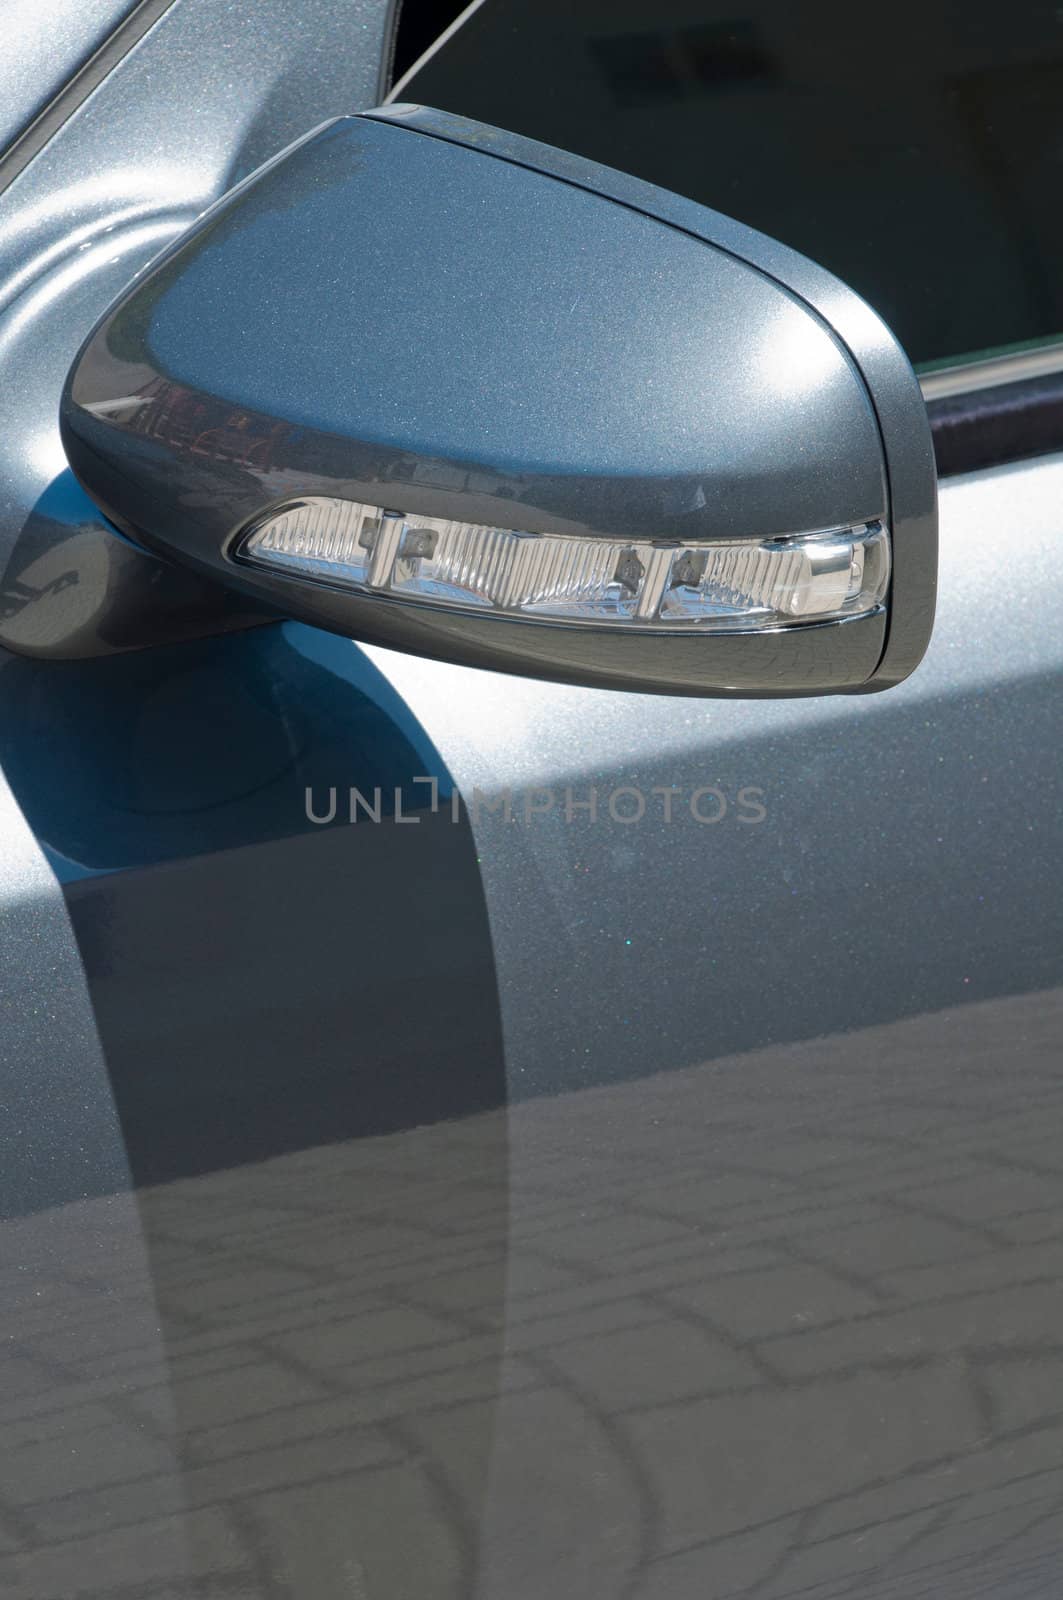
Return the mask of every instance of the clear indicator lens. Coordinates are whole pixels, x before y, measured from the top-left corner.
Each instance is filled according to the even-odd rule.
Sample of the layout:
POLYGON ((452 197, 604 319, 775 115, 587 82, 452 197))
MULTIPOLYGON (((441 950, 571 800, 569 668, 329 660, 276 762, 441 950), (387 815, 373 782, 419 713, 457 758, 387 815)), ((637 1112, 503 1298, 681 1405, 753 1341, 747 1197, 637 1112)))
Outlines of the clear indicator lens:
POLYGON ((313 497, 288 505, 255 526, 239 545, 238 558, 258 566, 372 595, 390 594, 433 605, 564 622, 631 625, 661 630, 744 631, 867 615, 884 604, 889 578, 889 538, 881 521, 761 542, 650 542, 519 532, 477 524, 403 514, 333 498, 313 497))

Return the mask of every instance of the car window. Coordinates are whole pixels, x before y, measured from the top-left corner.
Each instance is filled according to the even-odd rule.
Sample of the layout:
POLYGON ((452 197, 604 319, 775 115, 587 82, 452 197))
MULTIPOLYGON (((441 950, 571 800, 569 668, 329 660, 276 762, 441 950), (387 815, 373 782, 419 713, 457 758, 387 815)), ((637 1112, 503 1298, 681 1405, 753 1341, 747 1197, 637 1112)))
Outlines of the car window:
POLYGON ((892 326, 913 360, 926 367, 1063 336, 1063 6, 1029 0, 900 0, 886 8, 834 0, 487 0, 403 87, 401 97, 471 116, 607 163, 705 203, 779 238, 827 266, 864 295, 892 326))
POLYGON ((391 61, 391 82, 396 83, 442 35, 465 8, 461 0, 398 0, 395 14, 391 61))

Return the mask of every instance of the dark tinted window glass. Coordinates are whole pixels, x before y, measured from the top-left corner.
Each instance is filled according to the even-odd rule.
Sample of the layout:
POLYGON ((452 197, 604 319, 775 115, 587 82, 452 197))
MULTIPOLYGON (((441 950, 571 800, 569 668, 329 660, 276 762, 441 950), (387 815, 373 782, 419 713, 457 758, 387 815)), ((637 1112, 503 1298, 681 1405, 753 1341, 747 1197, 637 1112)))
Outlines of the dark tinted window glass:
POLYGON ((455 19, 464 8, 462 0, 398 0, 391 68, 393 84, 404 74, 455 19))
POLYGON ((703 202, 778 237, 829 267, 858 290, 885 316, 917 364, 1063 335, 1063 5, 995 0, 900 0, 883 7, 843 0, 720 0, 488 0, 410 84, 402 97, 468 115, 608 163, 703 202))

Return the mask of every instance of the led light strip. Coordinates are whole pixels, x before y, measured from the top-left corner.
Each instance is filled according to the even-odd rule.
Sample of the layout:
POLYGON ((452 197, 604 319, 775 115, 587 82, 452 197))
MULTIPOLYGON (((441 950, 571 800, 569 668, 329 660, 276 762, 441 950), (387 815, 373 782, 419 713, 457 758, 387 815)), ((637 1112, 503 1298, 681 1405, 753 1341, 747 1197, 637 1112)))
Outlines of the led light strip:
POLYGON ((258 567, 371 595, 389 595, 427 604, 505 616, 658 630, 745 631, 845 619, 871 613, 884 605, 890 572, 889 534, 880 520, 769 541, 652 542, 532 533, 403 513, 329 497, 309 497, 280 508, 258 522, 240 541, 235 558, 258 567))

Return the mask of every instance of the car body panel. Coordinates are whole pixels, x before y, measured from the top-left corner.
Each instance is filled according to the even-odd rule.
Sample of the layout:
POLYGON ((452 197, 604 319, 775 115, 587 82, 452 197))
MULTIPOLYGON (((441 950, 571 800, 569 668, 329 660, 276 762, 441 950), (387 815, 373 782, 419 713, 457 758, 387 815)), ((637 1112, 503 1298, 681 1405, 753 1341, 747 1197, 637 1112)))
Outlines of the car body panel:
POLYGON ((4 13, 11 48, 6 49, 0 62, 0 152, 1 156, 49 106, 113 33, 132 8, 136 0, 109 0, 87 7, 78 0, 16 0, 4 13))
POLYGON ((216 0, 174 0, 0 195, 0 356, 10 392, 20 395, 20 428, 0 433, 0 549, 5 589, 0 646, 46 652, 61 638, 73 654, 91 655, 242 624, 249 609, 119 540, 69 474, 58 436, 57 407, 67 371, 87 331, 134 275, 218 196, 315 124, 377 99, 392 21, 389 0, 310 0, 295 13, 281 0, 256 6, 253 25, 216 0))
MULTIPOLYGON (((1063 869, 1058 773, 1063 456, 953 479, 942 488, 939 617, 923 666, 887 697, 752 703, 662 699, 529 682, 402 657, 287 623, 74 662, 2 658, 3 859, 5 1203, 0 1232, 0 1580, 17 1600, 244 1596, 683 1600, 727 1594, 826 1599, 1052 1595, 1063 1568, 1061 1017, 1063 869)), ((70 316, 25 392, 43 418, 47 368, 58 387, 70 316)))
MULTIPOLYGON (((970 1594, 975 1574, 997 1573, 1003 1593, 1034 1594, 1058 1571, 1056 1366, 1063 1180, 1057 1151, 1061 845, 1053 766, 1061 649, 1050 630, 1013 626, 1006 574, 1020 564, 1052 606, 1063 459, 957 481, 943 490, 941 618, 924 668, 887 700, 711 705, 523 683, 350 645, 296 625, 98 662, 95 689, 61 663, 8 661, 23 732, 4 751, 22 805, 62 876, 110 1073, 95 1135, 53 1099, 55 1187, 3 1226, 10 1345, 1 1497, 21 1552, 0 1562, 17 1594, 93 1593, 134 1579, 152 1592, 345 1593, 484 1595, 745 1592, 766 1581, 772 1594, 970 1594), (328 788, 390 786, 406 796, 380 823, 326 816, 328 788), (694 821, 688 800, 702 782, 732 802, 718 824, 694 821), (609 807, 622 788, 647 793, 647 817, 621 823, 609 807), (742 823, 738 787, 762 789, 763 820, 742 823), (679 792, 669 825, 648 792, 671 783, 679 792), (973 608, 994 652, 966 648, 973 608), (600 817, 563 808, 599 786, 600 817)), ((49 1122, 33 1056, 14 1053, 27 1107, 49 1122)))

